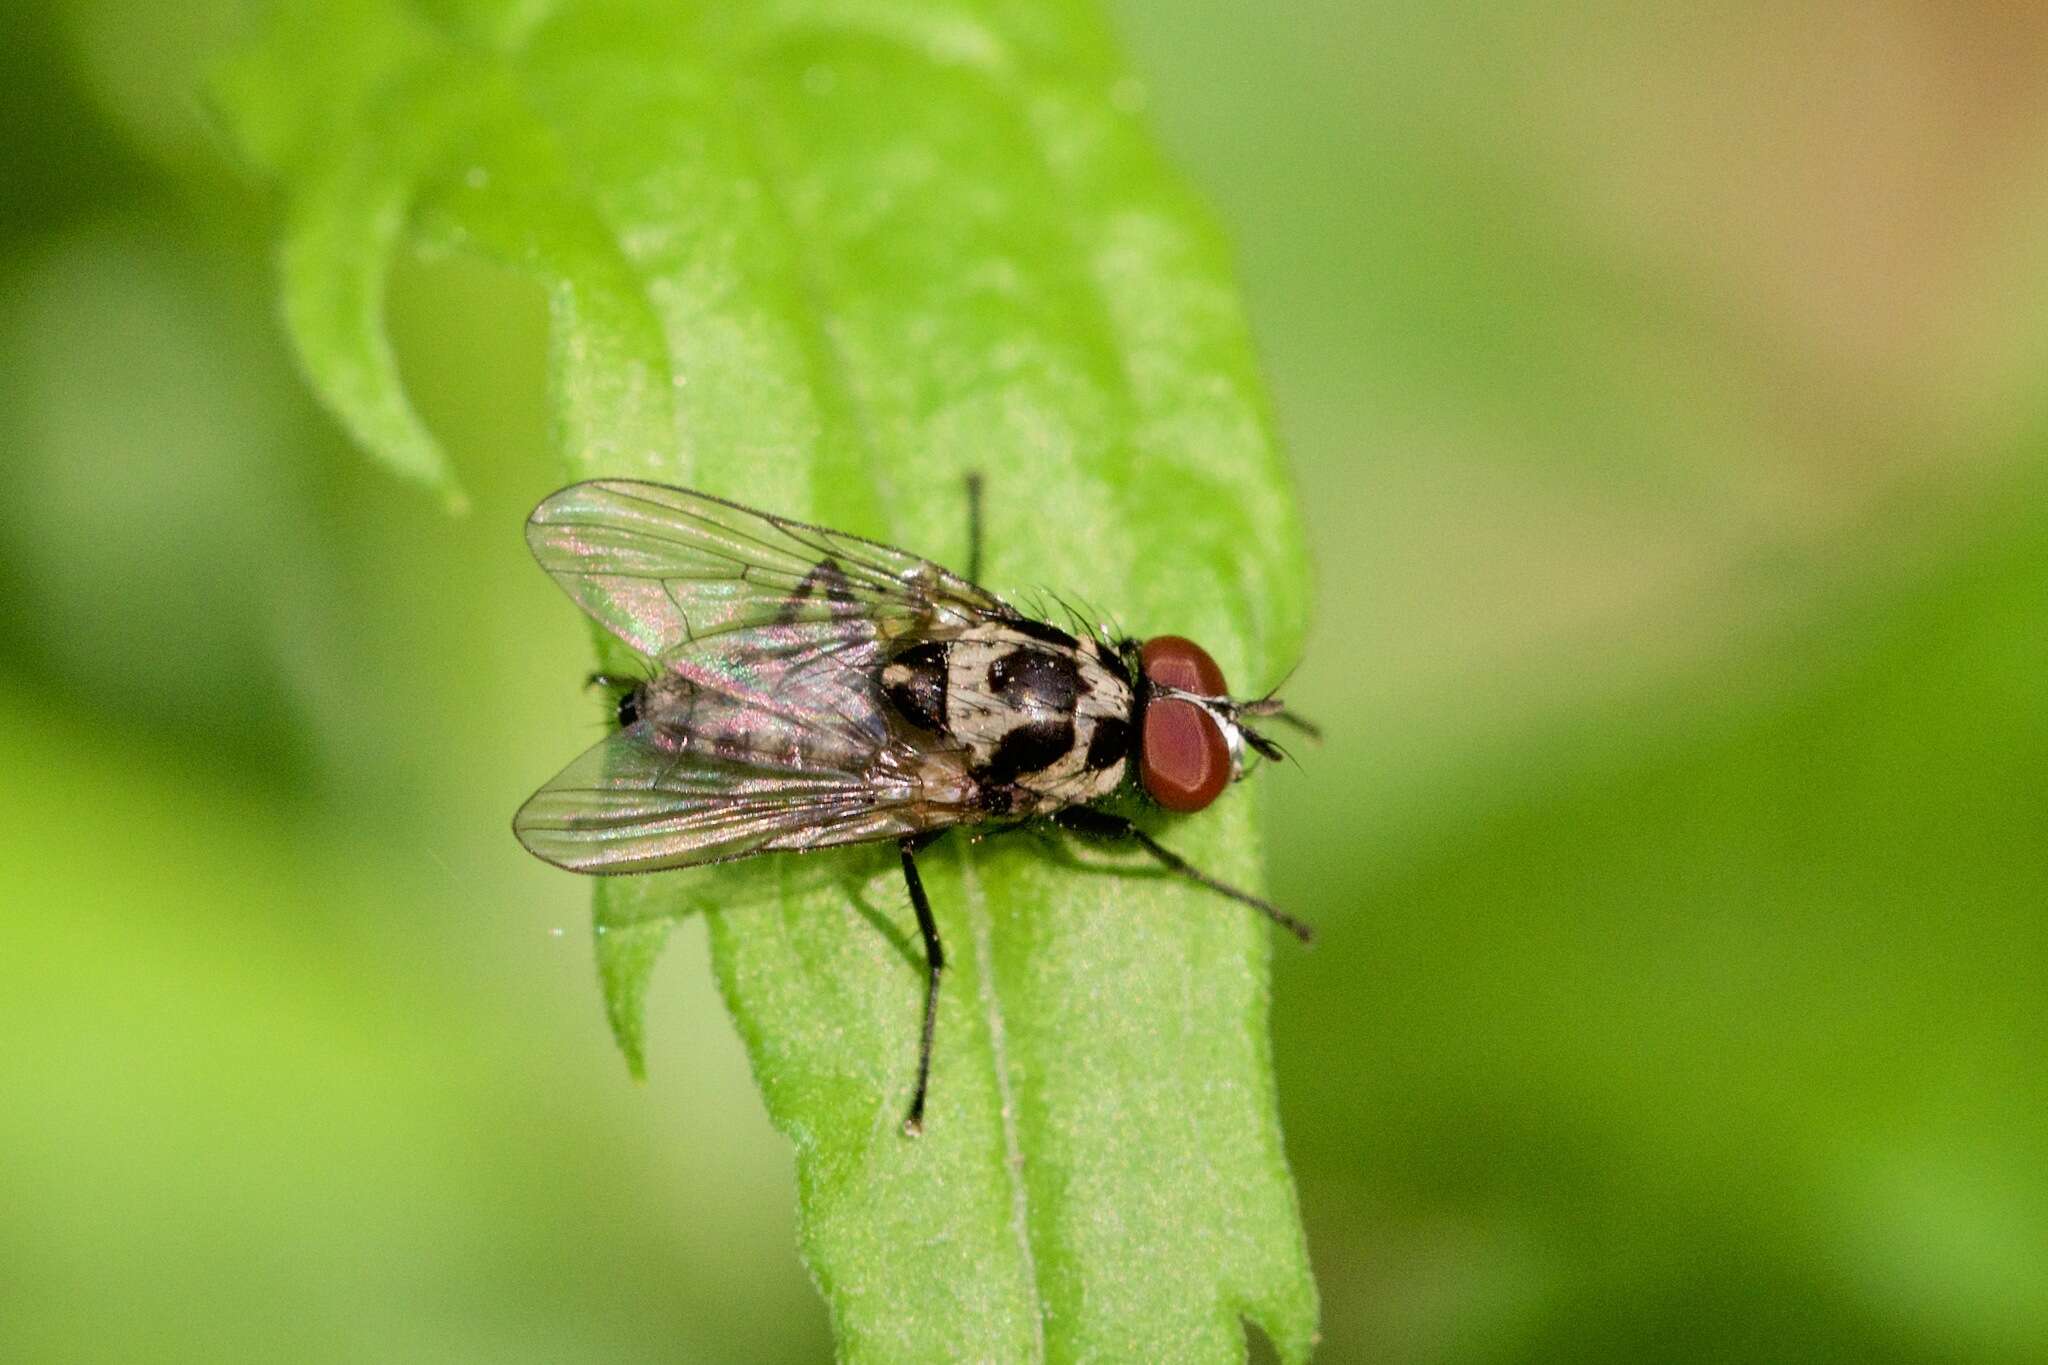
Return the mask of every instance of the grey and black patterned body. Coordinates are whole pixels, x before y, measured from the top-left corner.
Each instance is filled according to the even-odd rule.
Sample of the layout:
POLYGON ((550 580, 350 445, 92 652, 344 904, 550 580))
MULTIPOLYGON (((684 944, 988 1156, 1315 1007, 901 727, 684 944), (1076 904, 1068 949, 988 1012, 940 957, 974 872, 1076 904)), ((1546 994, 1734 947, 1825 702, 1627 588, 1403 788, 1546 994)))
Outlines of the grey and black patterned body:
POLYGON ((900 724, 965 756, 967 773, 977 787, 973 803, 988 817, 1023 819, 1102 799, 1116 791, 1127 775, 1136 699, 1128 667, 1112 646, 1094 637, 1083 641, 1042 622, 986 621, 949 640, 918 642, 883 665, 881 687, 900 724))

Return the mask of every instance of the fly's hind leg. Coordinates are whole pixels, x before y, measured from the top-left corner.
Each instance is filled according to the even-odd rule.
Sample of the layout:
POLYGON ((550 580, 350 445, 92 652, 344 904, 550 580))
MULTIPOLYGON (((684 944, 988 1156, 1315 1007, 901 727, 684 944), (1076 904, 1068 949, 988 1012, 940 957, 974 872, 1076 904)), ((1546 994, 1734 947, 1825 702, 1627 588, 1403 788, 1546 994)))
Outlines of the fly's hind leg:
POLYGON ((1202 872, 1152 838, 1125 817, 1083 806, 1075 806, 1058 812, 1053 818, 1061 828, 1077 834, 1100 839, 1134 841, 1169 872, 1256 909, 1304 943, 1313 942, 1314 930, 1309 924, 1286 913, 1271 903, 1202 872))
POLYGON ((940 979, 944 966, 943 949, 925 890, 915 862, 915 852, 930 841, 929 836, 911 836, 900 840, 899 849, 903 871, 923 942, 927 960, 927 979, 916 1082, 911 1107, 902 1125, 907 1136, 921 1135, 932 1059, 940 979))

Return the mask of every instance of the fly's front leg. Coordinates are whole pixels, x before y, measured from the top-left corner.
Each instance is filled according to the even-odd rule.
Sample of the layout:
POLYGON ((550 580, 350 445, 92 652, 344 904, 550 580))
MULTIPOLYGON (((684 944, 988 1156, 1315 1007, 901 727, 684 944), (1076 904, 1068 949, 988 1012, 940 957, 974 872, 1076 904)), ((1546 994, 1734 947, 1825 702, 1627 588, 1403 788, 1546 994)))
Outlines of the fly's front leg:
POLYGON ((1167 870, 1190 881, 1256 909, 1306 944, 1313 941, 1314 931, 1311 926, 1279 909, 1271 903, 1202 872, 1152 838, 1125 817, 1083 806, 1075 806, 1057 813, 1053 819, 1062 829, 1097 839, 1134 841, 1167 870))
POLYGON ((927 980, 916 1083, 911 1106, 902 1126, 907 1136, 921 1135, 932 1059, 940 979, 944 966, 943 948, 915 860, 915 852, 929 839, 913 836, 902 839, 899 844, 902 867, 927 957, 927 980))
POLYGON ((981 576, 983 529, 983 476, 978 472, 970 472, 966 477, 966 493, 968 508, 968 529, 969 551, 966 577, 968 581, 979 585, 981 576))

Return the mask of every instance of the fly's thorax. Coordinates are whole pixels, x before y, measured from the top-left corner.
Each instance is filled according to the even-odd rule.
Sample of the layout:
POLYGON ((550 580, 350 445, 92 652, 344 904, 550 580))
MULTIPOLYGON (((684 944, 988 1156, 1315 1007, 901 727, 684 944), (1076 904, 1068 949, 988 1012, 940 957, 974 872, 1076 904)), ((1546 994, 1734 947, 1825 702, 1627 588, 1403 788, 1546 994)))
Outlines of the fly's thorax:
POLYGON ((1106 796, 1122 782, 1131 746, 1133 699, 1128 670, 1112 650, 1092 639, 1083 642, 1043 622, 1011 621, 983 623, 949 640, 921 642, 897 654, 882 668, 882 690, 905 723, 959 748, 990 801, 1010 814, 1041 813, 1106 796))

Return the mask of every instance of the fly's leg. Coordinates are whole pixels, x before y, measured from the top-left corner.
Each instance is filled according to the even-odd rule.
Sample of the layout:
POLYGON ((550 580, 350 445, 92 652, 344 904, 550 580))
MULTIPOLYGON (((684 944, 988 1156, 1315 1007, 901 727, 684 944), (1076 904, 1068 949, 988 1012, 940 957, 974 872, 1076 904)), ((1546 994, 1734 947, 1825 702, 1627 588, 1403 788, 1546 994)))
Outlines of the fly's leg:
POLYGON ((983 518, 982 513, 983 476, 977 471, 966 475, 969 550, 966 579, 970 582, 980 584, 982 561, 983 518))
POLYGON ((915 853, 928 839, 912 836, 900 841, 899 848, 904 875, 918 923, 927 959, 927 981, 916 1083, 911 1106, 903 1125, 906 1136, 921 1135, 932 1058, 940 979, 944 966, 943 949, 915 860, 915 853))
POLYGON ((1059 826, 1071 832, 1099 839, 1127 839, 1135 842, 1167 870, 1190 881, 1256 909, 1304 943, 1313 942, 1314 930, 1310 925, 1288 914, 1267 901, 1203 873, 1178 855, 1157 842, 1125 817, 1083 806, 1075 806, 1059 812, 1053 818, 1059 826))

